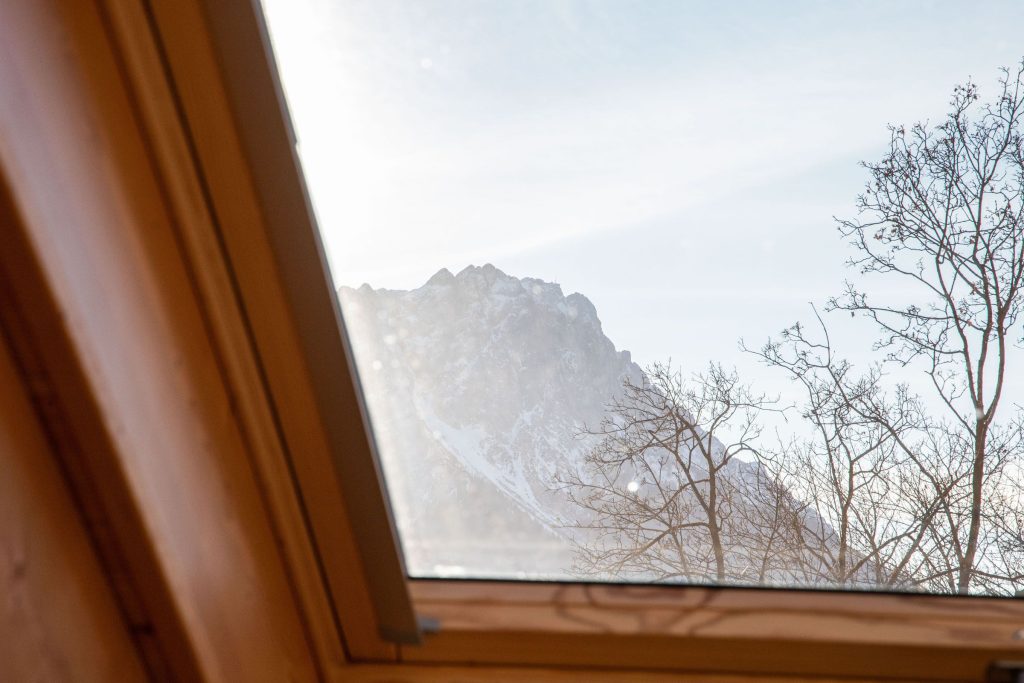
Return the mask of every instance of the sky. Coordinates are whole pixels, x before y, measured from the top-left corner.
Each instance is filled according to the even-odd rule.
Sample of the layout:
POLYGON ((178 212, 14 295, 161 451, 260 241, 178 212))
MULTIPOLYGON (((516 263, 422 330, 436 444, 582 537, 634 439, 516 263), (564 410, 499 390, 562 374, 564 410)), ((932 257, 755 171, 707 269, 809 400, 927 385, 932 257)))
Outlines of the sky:
MULTIPOLYGON (((595 304, 607 337, 642 363, 668 359, 694 371, 714 359, 736 366, 755 381, 766 371, 736 347, 741 337, 754 347, 841 291, 849 250, 836 230, 834 216, 853 217, 855 198, 868 176, 857 162, 880 158, 888 138, 887 125, 942 118, 954 85, 972 77, 991 95, 1000 66, 1014 66, 1024 55, 1024 3, 987 1, 719 2, 595 0, 264 0, 271 36, 298 139, 299 151, 337 285, 415 289, 437 271, 491 263, 512 275, 558 282, 566 293, 581 292, 595 304)), ((865 321, 835 320, 848 356, 867 363, 874 334, 865 321)))

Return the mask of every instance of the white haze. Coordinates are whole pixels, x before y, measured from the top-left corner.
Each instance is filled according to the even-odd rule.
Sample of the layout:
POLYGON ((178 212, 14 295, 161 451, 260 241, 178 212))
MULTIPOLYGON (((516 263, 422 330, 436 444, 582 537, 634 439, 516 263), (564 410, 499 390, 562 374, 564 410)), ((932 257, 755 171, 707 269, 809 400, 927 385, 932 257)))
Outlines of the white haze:
MULTIPOLYGON (((887 138, 886 124, 941 117, 953 85, 971 76, 991 87, 1000 65, 1013 65, 1022 55, 1015 28, 1024 25, 1024 4, 1005 2, 940 2, 766 3, 547 1, 264 0, 311 192, 337 284, 414 289, 442 266, 454 270, 490 262, 513 274, 553 281, 594 301, 608 336, 642 363, 670 358, 696 370, 712 360, 738 365, 745 378, 785 395, 787 386, 736 349, 740 337, 755 345, 798 319, 810 318, 809 302, 821 303, 841 288, 848 252, 834 228, 833 216, 849 216, 865 175, 856 162, 879 157, 887 138)), ((871 327, 834 319, 845 353, 862 362, 870 360, 871 327)))

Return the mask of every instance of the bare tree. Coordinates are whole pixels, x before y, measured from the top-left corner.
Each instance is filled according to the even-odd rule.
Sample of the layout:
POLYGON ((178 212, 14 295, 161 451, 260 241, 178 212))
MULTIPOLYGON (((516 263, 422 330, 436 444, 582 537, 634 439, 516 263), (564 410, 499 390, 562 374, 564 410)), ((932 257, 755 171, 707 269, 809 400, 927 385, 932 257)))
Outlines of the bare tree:
POLYGON ((917 587, 929 581, 930 571, 921 572, 928 559, 921 554, 932 535, 934 520, 953 487, 948 478, 930 471, 921 477, 929 453, 937 452, 930 443, 933 428, 920 403, 904 385, 886 393, 882 385, 882 373, 877 366, 858 376, 849 362, 836 356, 823 320, 819 317, 821 340, 811 339, 799 323, 783 332, 782 341, 771 341, 754 353, 771 366, 783 369, 802 389, 806 398, 798 408, 805 430, 783 446, 772 458, 781 481, 784 472, 792 494, 804 502, 809 511, 800 528, 800 558, 807 581, 840 585, 917 587))
POLYGON ((818 584, 821 579, 820 573, 808 562, 806 537, 808 528, 816 528, 816 518, 810 505, 793 493, 798 490, 797 481, 804 473, 778 466, 782 461, 761 450, 757 458, 740 472, 734 485, 740 498, 735 506, 730 539, 734 555, 743 561, 736 562, 738 579, 756 584, 818 584))
MULTIPOLYGON (((758 486, 758 467, 740 460, 741 456, 757 457, 754 443, 761 431, 757 419, 760 411, 773 409, 773 403, 740 383, 736 374, 716 365, 688 379, 668 365, 654 364, 640 384, 626 380, 622 395, 610 403, 607 416, 597 428, 584 430, 583 436, 598 439, 579 469, 561 482, 583 514, 576 527, 588 536, 580 548, 579 569, 589 573, 622 576, 633 573, 648 579, 714 581, 736 580, 757 581, 770 571, 784 534, 780 529, 793 516, 782 508, 782 491, 776 500, 778 521, 773 528, 765 528, 760 545, 743 541, 752 531, 739 509, 750 505, 750 491, 758 486)), ((761 520, 764 527, 772 527, 769 516, 761 520)))
POLYGON ((881 333, 876 345, 884 360, 860 375, 835 353, 821 317, 822 341, 812 340, 798 324, 757 352, 766 363, 784 370, 803 388, 806 399, 799 408, 805 428, 774 450, 761 445, 760 413, 778 408, 717 366, 687 382, 666 366, 654 366, 642 384, 628 384, 600 428, 586 433, 599 441, 566 485, 587 519, 579 524, 597 537, 581 553, 584 570, 619 575, 633 571, 655 578, 875 585, 957 593, 1017 591, 1024 583, 1024 418, 1019 407, 1003 406, 1012 352, 1020 340, 1024 277, 1024 143, 1020 132, 1024 106, 1024 61, 1016 72, 1003 71, 1000 94, 993 103, 981 104, 973 83, 955 88, 950 113, 940 124, 891 128, 889 150, 878 163, 865 163, 872 179, 857 200, 858 218, 839 221, 840 230, 856 250, 850 264, 859 275, 827 307, 872 319, 881 333), (938 410, 904 383, 885 387, 885 365, 923 367, 938 410))
POLYGON ((1015 522, 1024 512, 1020 497, 1021 437, 1022 431, 1019 416, 1007 423, 990 425, 987 435, 983 478, 980 491, 974 487, 976 474, 973 435, 954 421, 944 422, 934 434, 935 446, 925 454, 923 472, 949 481, 949 489, 935 517, 926 551, 930 574, 936 581, 930 584, 930 589, 966 593, 961 582, 963 567, 972 548, 963 541, 976 528, 975 560, 971 567, 969 587, 993 594, 1014 592, 1021 583, 1020 544, 1013 540, 1015 522))
POLYGON ((995 567, 994 576, 981 575, 978 580, 989 592, 1000 593, 1010 592, 1019 596, 1024 589, 1024 473, 1018 463, 1015 467, 1004 468, 999 485, 995 487, 984 512, 990 517, 989 530, 991 565, 995 567))
MULTIPOLYGON (((984 527, 986 498, 992 491, 993 468, 1008 455, 1006 445, 1019 441, 1017 419, 1004 428, 997 424, 1007 376, 1010 348, 1017 338, 1024 280, 1024 155, 1020 122, 1024 112, 1024 64, 1014 73, 1004 70, 1000 94, 993 103, 981 104, 974 83, 955 88, 950 113, 941 124, 891 128, 890 150, 879 162, 865 164, 872 178, 858 201, 858 218, 839 222, 841 231, 858 251, 850 263, 863 276, 858 284, 848 283, 843 297, 831 300, 830 308, 865 315, 876 323, 882 334, 877 346, 885 350, 889 361, 905 365, 922 360, 936 394, 946 408, 951 433, 945 445, 966 450, 967 493, 953 495, 942 515, 947 522, 945 544, 953 550, 956 567, 954 585, 957 592, 967 593, 975 580, 990 574, 978 549, 990 534, 984 527), (878 277, 897 280, 909 294, 905 301, 893 295, 869 296, 867 289, 878 277)), ((947 456, 955 460, 966 454, 954 451, 947 456)))

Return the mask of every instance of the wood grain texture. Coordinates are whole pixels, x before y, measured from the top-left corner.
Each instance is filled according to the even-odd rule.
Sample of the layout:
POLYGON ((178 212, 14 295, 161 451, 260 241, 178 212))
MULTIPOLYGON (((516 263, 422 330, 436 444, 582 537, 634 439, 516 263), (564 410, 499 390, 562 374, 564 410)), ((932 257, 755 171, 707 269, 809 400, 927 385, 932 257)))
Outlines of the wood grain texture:
POLYGON ((223 379, 235 405, 242 431, 304 615, 322 668, 344 664, 346 656, 301 500, 298 496, 292 469, 246 319, 207 194, 203 175, 194 156, 188 130, 175 101, 176 96, 143 3, 126 0, 103 2, 125 71, 167 199, 223 373, 223 379))
MULTIPOLYGON (((1000 649, 1018 642, 1013 635, 1024 626, 1024 602, 1010 599, 768 589, 742 589, 664 586, 412 580, 410 586, 418 607, 453 628, 484 631, 518 629, 541 622, 549 632, 582 633, 617 633, 627 635, 732 636, 745 634, 803 638, 818 640, 917 644, 935 647, 971 645, 980 648, 1000 649), (768 633, 758 620, 765 615, 777 615, 781 619, 768 633), (825 620, 840 620, 844 627, 810 629, 827 625, 825 620), (961 630, 951 630, 951 623, 959 624, 961 630), (746 619, 754 620, 748 628, 746 619)), ((1024 642, 1017 645, 1024 654, 1024 642)))
MULTIPOLYGON (((395 660, 399 653, 379 637, 367 583, 331 460, 323 420, 338 417, 354 432, 363 427, 357 410, 335 417, 321 414, 272 246, 198 0, 153 1, 148 12, 137 0, 82 2, 13 0, 0 8, 0 160, 20 220, 5 222, 0 250, 4 312, 22 370, 99 549, 98 561, 56 473, 39 462, 17 464, 0 484, 4 576, 8 577, 3 627, 14 623, 15 637, 0 643, 0 674, 9 679, 92 680, 135 680, 143 674, 124 627, 140 633, 134 642, 151 668, 183 681, 489 681, 708 682, 847 680, 973 681, 993 659, 1024 657, 1024 644, 1013 636, 1024 626, 1024 606, 1016 601, 798 592, 486 583, 413 582, 418 612, 440 620, 441 631, 419 647, 401 647, 402 664, 346 664, 336 617, 353 660, 395 660), (38 607, 48 593, 68 600, 59 612, 38 607), (32 519, 20 512, 46 502, 32 519)), ((3 420, 32 424, 10 392, 0 395, 0 457, 46 450, 3 420)))
MULTIPOLYGON (((747 591, 718 591, 712 604, 706 604, 709 592, 689 592, 683 604, 642 588, 603 595, 606 604, 592 605, 590 594, 579 598, 542 592, 525 601, 515 599, 519 587, 466 583, 465 590, 487 593, 479 600, 418 600, 421 613, 442 618, 442 632, 420 648, 402 648, 405 659, 444 662, 506 662, 580 666, 611 666, 817 673, 836 671, 891 678, 900 675, 936 679, 976 679, 991 657, 1017 654, 1020 648, 1008 636, 1017 629, 1018 612, 960 603, 955 611, 931 599, 874 600, 875 596, 839 596, 839 603, 824 594, 778 593, 768 597, 747 591)), ((350 534, 329 519, 339 510, 337 493, 323 475, 329 466, 315 421, 309 419, 317 411, 304 380, 311 370, 302 365, 288 310, 277 284, 273 251, 255 226, 263 220, 258 201, 238 201, 255 193, 223 92, 197 90, 189 77, 193 74, 214 72, 199 83, 217 82, 218 77, 202 15, 191 6, 156 1, 152 7, 167 45, 170 67, 181 85, 179 91, 224 238, 273 391, 278 398, 278 411, 289 443, 311 446, 310 457, 296 460, 295 467, 325 559, 334 594, 349 602, 340 611, 350 651, 357 659, 389 657, 366 626, 370 617, 351 551, 350 534)))
POLYGON ((504 663, 575 666, 639 667, 801 675, 839 675, 926 680, 981 680, 991 660, 1024 657, 1024 645, 1015 635, 1024 623, 1024 605, 1012 600, 852 594, 799 591, 745 590, 643 586, 600 586, 482 582, 413 581, 412 589, 418 612, 439 620, 440 631, 419 648, 402 647, 404 661, 504 663))
MULTIPOLYGON (((41 429, 13 363, 4 337, 0 334, 0 578, 0 680, 102 683, 109 681, 143 681, 147 679, 124 620, 119 611, 50 447, 41 429)), ((0 207, 0 221, 8 219, 0 207)))
POLYGON ((102 15, 92 3, 49 0, 13 0, 0 9, 0 159, 26 230, 6 230, 0 258, 29 328, 29 345, 39 352, 71 446, 68 451, 92 481, 148 613, 180 680, 304 681, 318 676, 232 401, 183 257, 171 216, 102 15))
POLYGON ((224 77, 215 52, 202 2, 195 0, 154 0, 151 5, 183 112, 188 121, 191 138, 257 349, 291 462, 307 512, 349 654, 356 660, 392 661, 397 657, 395 646, 382 640, 369 594, 367 577, 354 541, 353 529, 339 484, 325 428, 325 420, 335 420, 361 439, 364 426, 357 409, 335 415, 324 415, 312 388, 311 374, 317 370, 305 361, 293 313, 281 283, 281 276, 249 165, 238 136, 237 124, 224 89, 224 77))
MULTIPOLYGON (((831 678, 758 675, 742 675, 589 669, 585 668, 565 669, 546 667, 512 666, 505 667, 489 666, 401 665, 354 665, 340 672, 331 680, 349 683, 576 683, 582 681, 590 683, 876 683, 877 679, 857 678, 831 678)), ((918 679, 892 679, 889 683, 916 683, 918 679)))

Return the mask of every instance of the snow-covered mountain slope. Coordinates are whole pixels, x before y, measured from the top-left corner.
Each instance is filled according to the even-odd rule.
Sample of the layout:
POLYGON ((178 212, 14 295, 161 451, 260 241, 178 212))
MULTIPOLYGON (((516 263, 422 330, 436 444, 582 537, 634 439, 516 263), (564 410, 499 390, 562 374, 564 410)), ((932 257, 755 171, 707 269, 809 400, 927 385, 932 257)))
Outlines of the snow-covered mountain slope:
MULTIPOLYGON (((384 469, 409 571, 416 576, 459 575, 492 578, 574 578, 575 541, 588 549, 607 540, 617 544, 604 527, 586 532, 574 527, 575 522, 589 523, 589 513, 574 505, 560 484, 581 470, 586 453, 598 442, 585 431, 599 426, 610 402, 622 395, 624 381, 646 386, 649 380, 627 351, 618 351, 604 334, 594 306, 582 294, 565 295, 557 284, 507 275, 491 265, 467 268, 455 275, 443 269, 415 291, 341 287, 339 294, 384 469)), ((732 581, 756 581, 757 532, 763 521, 777 515, 776 503, 762 495, 773 490, 757 464, 735 459, 719 472, 731 482, 730 523, 722 527, 723 543, 729 546, 728 571, 732 581)), ((623 490, 642 490, 651 483, 624 468, 616 475, 623 490)), ((799 573, 775 564, 765 580, 781 583, 799 582, 799 573)), ((802 521, 813 536, 831 536, 831 529, 808 510, 802 521)), ((687 493, 673 503, 688 508, 695 522, 706 518, 687 493)), ((694 558, 707 551, 698 535, 683 541, 694 558)), ((706 487, 707 472, 694 463, 690 475, 706 487)), ((616 573, 604 579, 653 579, 642 571, 634 576, 616 573)), ((797 563, 805 568, 819 561, 812 551, 797 563)), ((713 438, 710 449, 721 454, 725 446, 713 438)), ((706 569, 697 570, 693 580, 708 580, 706 569)))
POLYGON ((340 288, 339 294, 380 449, 409 568, 414 575, 444 574, 569 576, 572 552, 564 520, 571 514, 565 494, 554 489, 560 473, 575 467, 589 443, 577 436, 585 423, 596 427, 610 398, 620 391, 624 378, 641 381, 642 370, 604 335, 593 304, 579 293, 566 296, 558 285, 528 278, 518 279, 487 265, 467 268, 456 275, 442 269, 422 287, 409 291, 340 288))

